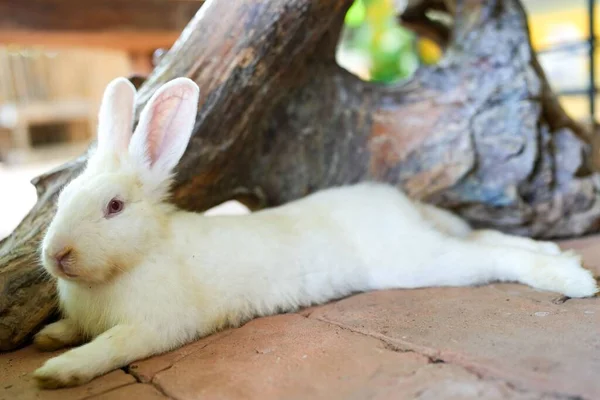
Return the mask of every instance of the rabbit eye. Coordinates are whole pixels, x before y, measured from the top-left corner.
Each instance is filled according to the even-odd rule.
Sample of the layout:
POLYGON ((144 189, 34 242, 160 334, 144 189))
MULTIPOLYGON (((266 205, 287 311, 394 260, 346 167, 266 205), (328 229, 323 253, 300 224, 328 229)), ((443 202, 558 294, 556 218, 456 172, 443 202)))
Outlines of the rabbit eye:
POLYGON ((124 206, 124 202, 118 199, 114 198, 108 203, 105 216, 108 217, 115 215, 119 213, 123 210, 124 206))

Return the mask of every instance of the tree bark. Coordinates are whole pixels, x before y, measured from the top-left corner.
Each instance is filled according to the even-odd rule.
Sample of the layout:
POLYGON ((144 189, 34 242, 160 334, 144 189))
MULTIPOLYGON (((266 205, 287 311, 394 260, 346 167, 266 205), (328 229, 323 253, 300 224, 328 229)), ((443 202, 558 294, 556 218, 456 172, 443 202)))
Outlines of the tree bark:
MULTIPOLYGON (((449 40, 444 58, 437 66, 421 68, 409 82, 387 86, 363 82, 336 65, 334 54, 345 13, 353 0, 281 0, 275 1, 241 0, 207 1, 139 90, 136 115, 159 86, 178 75, 193 78, 202 90, 193 138, 178 168, 172 201, 184 209, 202 211, 232 198, 254 209, 278 205, 326 187, 373 179, 401 186, 410 196, 454 210, 476 226, 496 228, 511 233, 545 238, 575 236, 599 230, 600 210, 598 177, 587 168, 585 155, 589 148, 583 130, 563 112, 551 91, 530 47, 525 15, 517 0, 411 1, 407 21, 426 24, 414 7, 444 7, 453 14, 455 25, 449 36, 436 24, 433 29, 442 41, 449 40)), ((35 207, 10 237, 0 243, 0 285, 3 295, 0 301, 0 349, 9 350, 21 344, 52 312, 54 289, 52 281, 41 279, 35 251, 54 212, 54 200, 61 187, 80 172, 85 163, 85 156, 35 180, 39 198, 35 207)))

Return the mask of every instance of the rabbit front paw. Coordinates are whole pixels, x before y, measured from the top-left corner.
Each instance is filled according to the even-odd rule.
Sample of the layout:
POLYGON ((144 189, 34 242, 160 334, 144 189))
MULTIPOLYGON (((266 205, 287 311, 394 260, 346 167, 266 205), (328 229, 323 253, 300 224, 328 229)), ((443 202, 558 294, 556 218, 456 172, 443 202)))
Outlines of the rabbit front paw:
POLYGON ((35 347, 42 351, 54 351, 69 346, 81 343, 82 338, 75 326, 70 321, 64 319, 46 326, 34 336, 34 343, 35 347))
POLYGON ((41 367, 36 370, 33 375, 38 387, 46 389, 53 389, 65 387, 78 386, 91 380, 94 376, 86 372, 86 368, 75 358, 70 356, 68 352, 62 355, 49 360, 41 367))

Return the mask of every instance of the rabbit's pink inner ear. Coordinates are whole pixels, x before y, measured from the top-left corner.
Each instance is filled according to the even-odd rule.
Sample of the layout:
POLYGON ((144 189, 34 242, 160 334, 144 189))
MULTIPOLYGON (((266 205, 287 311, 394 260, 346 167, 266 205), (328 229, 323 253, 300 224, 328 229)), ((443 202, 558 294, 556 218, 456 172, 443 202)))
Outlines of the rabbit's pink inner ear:
POLYGON ((98 148, 104 151, 115 152, 121 153, 126 151, 130 141, 132 133, 133 117, 133 111, 136 91, 133 85, 126 78, 118 78, 109 83, 105 90, 99 113, 98 126, 98 148))
POLYGON ((185 150, 194 124, 197 111, 198 95, 198 86, 187 78, 179 78, 164 85, 151 99, 142 114, 130 146, 130 151, 134 157, 142 158, 153 168, 157 167, 166 172, 174 167, 185 150))
POLYGON ((147 152, 151 167, 159 160, 161 156, 172 144, 174 138, 178 134, 179 124, 178 118, 181 118, 178 114, 182 104, 184 97, 177 93, 167 93, 157 98, 151 108, 150 112, 152 116, 147 127, 147 152))

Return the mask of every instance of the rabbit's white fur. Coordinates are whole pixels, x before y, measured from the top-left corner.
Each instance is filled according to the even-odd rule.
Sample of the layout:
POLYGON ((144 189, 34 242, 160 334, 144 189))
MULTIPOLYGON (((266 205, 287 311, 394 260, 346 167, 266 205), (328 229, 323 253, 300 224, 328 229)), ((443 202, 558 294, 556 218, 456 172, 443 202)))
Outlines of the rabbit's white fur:
POLYGON ((514 237, 493 231, 472 231, 464 221, 446 211, 412 201, 390 185, 367 183, 325 190, 283 206, 242 216, 208 217, 175 209, 163 201, 168 192, 171 172, 184 152, 194 125, 199 90, 192 81, 180 77, 159 89, 141 115, 141 120, 131 138, 134 89, 124 78, 113 81, 106 90, 100 113, 98 148, 82 175, 71 182, 60 195, 57 213, 48 230, 42 246, 43 266, 57 278, 63 319, 46 327, 35 338, 36 345, 47 350, 91 340, 90 342, 47 361, 34 375, 41 386, 55 387, 79 384, 136 360, 172 349, 228 325, 237 325, 256 316, 272 314, 334 299, 359 291, 398 288, 481 284, 492 281, 515 281, 574 297, 592 296, 597 290, 595 281, 574 253, 562 253, 555 244, 514 237), (114 198, 124 201, 124 209, 118 215, 106 215, 106 206, 114 198), (60 270, 54 256, 67 248, 71 251, 60 270))

